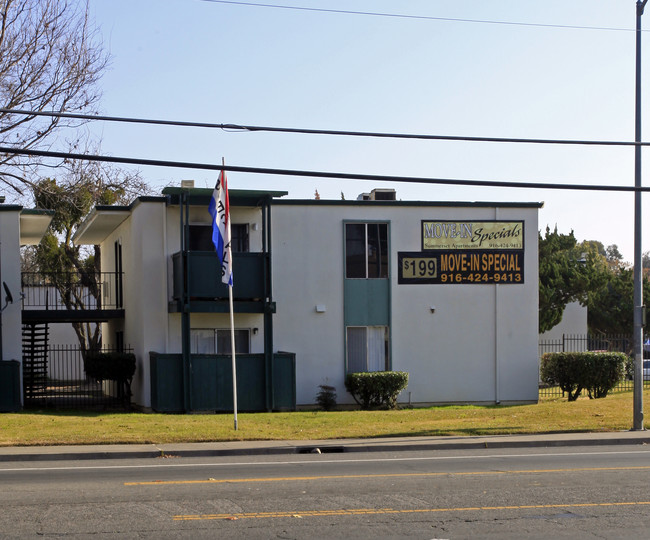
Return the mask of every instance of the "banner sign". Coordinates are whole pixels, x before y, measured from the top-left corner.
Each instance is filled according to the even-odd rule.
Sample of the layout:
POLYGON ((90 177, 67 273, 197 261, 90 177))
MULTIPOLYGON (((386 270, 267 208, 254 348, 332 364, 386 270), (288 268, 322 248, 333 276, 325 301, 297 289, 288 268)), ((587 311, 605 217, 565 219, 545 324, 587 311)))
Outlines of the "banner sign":
POLYGON ((438 221, 422 220, 422 250, 524 250, 524 221, 438 221))
POLYGON ((452 249, 418 252, 398 252, 398 284, 524 284, 524 250, 494 250, 490 249, 476 250, 461 250, 452 249))

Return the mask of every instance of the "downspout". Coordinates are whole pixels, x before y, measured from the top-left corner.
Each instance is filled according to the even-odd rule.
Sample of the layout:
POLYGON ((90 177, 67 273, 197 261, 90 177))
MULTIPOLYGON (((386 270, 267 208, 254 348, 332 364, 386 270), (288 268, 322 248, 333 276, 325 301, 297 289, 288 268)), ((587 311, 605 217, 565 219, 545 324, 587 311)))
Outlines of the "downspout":
POLYGON ((187 190, 183 190, 179 198, 180 214, 180 222, 181 252, 183 272, 182 289, 182 311, 181 318, 183 381, 183 386, 184 406, 185 412, 190 412, 191 408, 191 395, 190 386, 191 368, 190 361, 191 357, 190 352, 190 317, 189 294, 189 259, 187 247, 187 226, 189 219, 189 203, 187 190))
MULTIPOLYGON (((3 346, 2 333, 3 329, 2 324, 2 312, 0 309, 0 362, 2 362, 4 358, 3 353, 3 346)), ((0 240, 0 283, 2 283, 2 243, 0 240)))
MULTIPOLYGON (((167 214, 170 203, 170 196, 167 194, 163 210, 163 250, 166 272, 165 274, 163 298, 166 298, 168 303, 171 296, 169 293, 169 276, 174 274, 170 271, 170 267, 172 267, 172 263, 169 257, 169 250, 167 242, 167 214)), ((168 308, 167 321, 165 328, 165 353, 169 353, 169 327, 170 323, 169 310, 168 308)), ((172 283, 172 290, 173 288, 173 281, 172 283)))
MULTIPOLYGON (((499 295, 499 284, 495 282, 494 287, 494 318, 495 340, 495 345, 494 349, 495 361, 494 367, 495 371, 495 386, 494 390, 495 394, 495 403, 500 405, 500 374, 499 351, 499 301, 498 303, 499 295)), ((498 212, 499 214, 499 209, 495 207, 495 220, 499 219, 498 212)))
POLYGON ((275 402, 274 398, 273 363, 274 358, 273 347, 273 331, 272 308, 273 295, 272 292, 272 264, 271 197, 265 197, 262 208, 263 212, 263 250, 266 254, 264 258, 264 274, 265 278, 264 293, 264 348, 266 372, 266 406, 268 411, 272 411, 275 402))

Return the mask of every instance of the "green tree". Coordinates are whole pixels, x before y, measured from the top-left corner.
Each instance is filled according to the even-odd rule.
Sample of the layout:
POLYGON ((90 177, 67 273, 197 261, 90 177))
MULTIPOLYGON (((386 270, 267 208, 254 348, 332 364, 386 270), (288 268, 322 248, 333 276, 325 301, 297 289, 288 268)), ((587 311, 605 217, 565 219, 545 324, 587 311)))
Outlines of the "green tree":
MULTIPOLYGON (((87 308, 89 300, 100 306, 99 272, 101 267, 101 255, 99 246, 90 247, 74 245, 71 238, 85 217, 95 205, 127 204, 138 195, 151 192, 149 188, 138 176, 95 163, 85 163, 75 162, 66 176, 60 179, 46 178, 38 181, 32 189, 36 208, 54 210, 54 216, 48 231, 39 245, 30 253, 24 253, 23 261, 31 261, 34 270, 45 276, 48 284, 54 286, 67 309, 73 310, 87 308)), ((74 322, 73 326, 83 353, 88 350, 97 349, 101 342, 100 326, 96 323, 74 322)))
POLYGON ((646 269, 650 267, 650 251, 647 251, 642 253, 642 268, 646 269))
POLYGON ((605 247, 603 243, 599 241, 593 240, 584 240, 580 245, 587 251, 591 250, 595 252, 604 257, 608 255, 605 247))
POLYGON ((547 226, 544 236, 539 235, 539 332, 543 333, 551 329, 561 321, 566 305, 571 302, 577 301, 586 306, 589 292, 602 286, 607 281, 607 266, 605 260, 598 247, 593 241, 579 244, 572 231, 569 235, 558 233, 557 226, 552 233, 547 226))
POLYGON ((623 257, 618 248, 617 244, 612 244, 606 248, 606 257, 608 262, 613 263, 621 263, 623 258, 623 257))
MULTIPOLYGON (((600 287, 590 292, 588 300, 588 324, 590 332, 606 334, 633 334, 633 292, 634 288, 633 279, 633 269, 621 266, 610 273, 607 281, 600 287)), ((650 299, 650 282, 645 275, 643 281, 643 295, 645 305, 650 299)))

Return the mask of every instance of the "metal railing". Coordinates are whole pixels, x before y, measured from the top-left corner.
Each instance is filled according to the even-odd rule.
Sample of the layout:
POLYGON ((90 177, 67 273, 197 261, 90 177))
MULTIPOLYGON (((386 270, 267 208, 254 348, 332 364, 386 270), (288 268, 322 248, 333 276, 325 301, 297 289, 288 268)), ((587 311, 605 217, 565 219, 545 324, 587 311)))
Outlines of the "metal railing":
POLYGON ((81 310, 122 309, 120 292, 123 274, 115 272, 98 272, 89 277, 75 272, 22 272, 21 277, 22 309, 61 310, 81 310))
MULTIPOLYGON (((115 381, 110 380, 100 381, 92 379, 86 375, 83 357, 79 345, 48 345, 47 350, 44 378, 45 383, 34 389, 29 389, 30 373, 24 373, 24 404, 26 409, 43 408, 66 409, 105 409, 128 408, 123 391, 123 385, 115 381)), ((23 364, 23 371, 29 370, 29 362, 24 359, 23 364)), ((103 348, 101 352, 111 352, 117 349, 103 348)), ((129 347, 121 352, 134 352, 129 347)), ((28 350, 23 352, 28 355, 28 350)))
POLYGON ((567 352, 604 351, 623 352, 627 354, 631 353, 632 349, 632 336, 628 335, 595 335, 585 334, 579 335, 563 334, 561 338, 542 340, 539 341, 539 357, 548 352, 567 352))
MULTIPOLYGON (((574 352, 597 351, 622 352, 630 356, 633 351, 632 335, 597 335, 583 334, 581 335, 563 335, 562 338, 540 340, 538 346, 540 359, 544 353, 557 352, 574 352)), ((632 378, 633 369, 626 369, 626 376, 612 391, 632 391, 634 382, 632 378)), ((562 396, 564 392, 558 387, 548 387, 540 382, 539 391, 539 397, 549 397, 562 396)), ((644 376, 644 387, 650 387, 650 377, 647 381, 644 376)), ((644 352, 644 357, 650 357, 650 352, 644 352)))

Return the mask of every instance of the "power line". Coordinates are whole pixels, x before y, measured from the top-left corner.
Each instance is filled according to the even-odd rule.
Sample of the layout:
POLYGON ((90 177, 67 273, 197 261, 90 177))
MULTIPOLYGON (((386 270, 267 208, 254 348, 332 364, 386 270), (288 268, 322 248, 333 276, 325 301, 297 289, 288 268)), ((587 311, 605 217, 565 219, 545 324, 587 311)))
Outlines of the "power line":
POLYGON ((497 187, 560 190, 617 192, 650 192, 650 187, 603 185, 567 184, 535 182, 453 179, 347 173, 238 166, 215 164, 134 158, 63 152, 47 151, 6 147, 0 147, 0 154, 26 155, 38 157, 79 160, 149 166, 236 172, 252 174, 263 174, 280 176, 311 177, 345 180, 358 180, 378 182, 407 183, 469 186, 480 187, 497 187))
POLYGON ((606 27, 590 26, 532 23, 508 21, 473 19, 442 17, 375 12, 321 8, 315 8, 299 6, 280 5, 252 2, 246 2, 231 0, 201 0, 205 2, 255 7, 271 8, 289 10, 340 14, 369 16, 418 20, 487 24, 564 29, 593 30, 608 31, 631 32, 636 31, 632 28, 606 27))
POLYGON ((0 108, 0 113, 67 118, 84 120, 171 126, 219 129, 227 131, 266 132, 360 137, 423 140, 442 140, 472 142, 523 143, 532 144, 581 145, 598 146, 650 146, 650 142, 591 140, 492 137, 421 134, 374 132, 320 129, 280 127, 247 125, 228 123, 215 123, 122 117, 76 113, 21 110, 16 109, 0 108))

